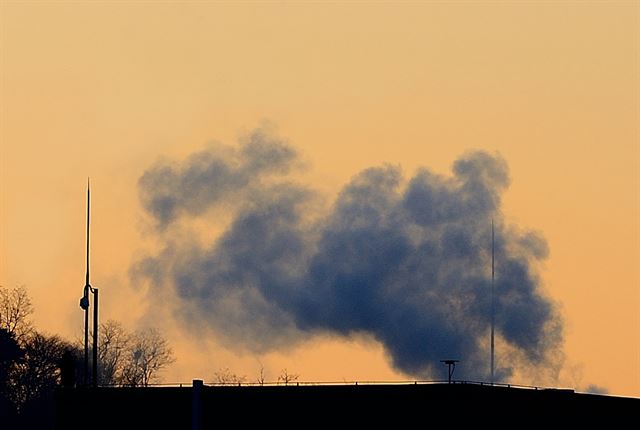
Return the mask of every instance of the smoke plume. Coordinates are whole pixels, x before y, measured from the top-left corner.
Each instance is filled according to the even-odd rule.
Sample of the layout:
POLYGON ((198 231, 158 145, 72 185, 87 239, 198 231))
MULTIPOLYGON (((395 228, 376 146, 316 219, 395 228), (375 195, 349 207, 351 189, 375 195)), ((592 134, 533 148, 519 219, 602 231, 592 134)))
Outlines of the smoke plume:
MULTIPOLYGON (((452 176, 437 175, 425 168, 406 180, 399 167, 387 165, 369 168, 355 175, 325 212, 318 213, 318 193, 290 179, 290 172, 300 162, 295 150, 284 141, 259 128, 236 146, 202 151, 179 163, 154 165, 138 180, 141 203, 154 222, 165 249, 136 263, 132 270, 137 279, 147 279, 151 295, 169 291, 178 299, 171 310, 186 327, 210 330, 235 346, 259 352, 292 344, 313 335, 368 336, 382 343, 394 368, 412 376, 432 376, 441 370, 440 359, 455 358, 462 360, 455 376, 485 380, 489 371, 488 336, 491 318, 491 221, 495 222, 496 295, 495 304, 496 333, 501 345, 526 366, 540 366, 561 343, 561 322, 551 301, 542 294, 536 267, 548 254, 546 242, 539 234, 507 225, 500 212, 501 196, 510 183, 507 163, 498 155, 479 151, 464 154, 452 164, 452 176), (233 217, 225 231, 210 243, 202 243, 172 232, 173 225, 183 225, 209 215, 221 207, 233 217)), ((507 378, 515 361, 499 360, 498 375, 507 378)))

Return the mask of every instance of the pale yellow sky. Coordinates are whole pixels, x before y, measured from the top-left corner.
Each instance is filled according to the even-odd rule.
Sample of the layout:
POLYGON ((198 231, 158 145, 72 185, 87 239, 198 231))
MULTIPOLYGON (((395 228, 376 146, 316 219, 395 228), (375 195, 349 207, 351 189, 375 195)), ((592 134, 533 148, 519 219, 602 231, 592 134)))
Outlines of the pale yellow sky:
MULTIPOLYGON (((513 181, 503 205, 508 220, 543 232, 552 250, 542 274, 547 293, 560 304, 566 321, 567 369, 560 383, 581 387, 596 383, 616 394, 640 396, 640 5, 636 2, 445 2, 253 3, 108 1, 96 2, 17 2, 0 0, 0 285, 26 284, 34 300, 38 327, 71 337, 79 335, 81 316, 77 303, 83 285, 84 189, 87 175, 93 182, 93 283, 102 290, 103 316, 135 324, 143 297, 131 287, 127 271, 132 260, 155 245, 145 230, 136 190, 137 177, 159 157, 181 158, 215 140, 228 143, 267 119, 298 148, 311 167, 307 179, 330 196, 360 169, 386 162, 402 165, 407 175, 423 164, 443 174, 462 152, 475 148, 500 152, 509 164, 513 181)), ((387 365, 379 345, 320 339, 291 353, 262 357, 274 371, 286 365, 309 379, 384 379, 398 376, 387 365)), ((210 356, 190 357, 192 346, 175 327, 168 328, 179 357, 166 378, 187 381, 196 376, 207 377, 223 365, 253 375, 257 358, 223 350, 212 341, 210 356)))

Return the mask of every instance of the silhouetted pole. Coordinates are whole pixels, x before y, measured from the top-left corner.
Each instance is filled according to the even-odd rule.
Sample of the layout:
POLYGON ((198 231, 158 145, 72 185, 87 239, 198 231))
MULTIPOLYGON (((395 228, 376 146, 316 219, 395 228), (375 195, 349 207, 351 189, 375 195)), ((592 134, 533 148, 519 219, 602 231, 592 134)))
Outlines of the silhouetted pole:
POLYGON ((192 389, 192 430, 202 430, 202 399, 203 381, 194 379, 192 389))
POLYGON ((87 211, 86 234, 86 275, 84 292, 84 296, 86 301, 86 305, 84 309, 85 314, 84 353, 84 384, 88 386, 89 358, 88 352, 89 348, 88 338, 89 328, 89 299, 90 279, 90 187, 89 180, 88 178, 87 187, 87 211))
POLYGON ((92 378, 93 388, 97 387, 98 383, 98 297, 98 289, 94 287, 93 291, 94 297, 94 304, 93 327, 93 353, 92 374, 92 378))
POLYGON ((495 345, 494 341, 495 321, 495 302, 494 295, 495 273, 495 243, 494 222, 492 218, 491 226, 492 242, 491 281, 491 376, 490 381, 493 386, 495 379, 494 380, 495 373, 494 361, 495 345))
POLYGON ((88 301, 88 297, 87 286, 85 286, 84 295, 81 301, 81 308, 83 305, 83 299, 86 304, 84 308, 84 356, 83 379, 83 385, 88 385, 88 378, 89 360, 88 345, 89 343, 88 338, 89 324, 88 301))
POLYGON ((88 387, 89 371, 89 343, 88 339, 89 333, 89 293, 94 291, 94 302, 95 306, 94 315, 94 335, 93 339, 94 349, 94 360, 93 364, 94 368, 94 387, 96 383, 97 367, 97 317, 98 313, 97 304, 97 290, 92 289, 90 282, 90 220, 90 188, 88 179, 87 186, 87 212, 86 235, 86 273, 85 284, 82 297, 80 301, 80 306, 84 312, 84 352, 83 385, 88 387))

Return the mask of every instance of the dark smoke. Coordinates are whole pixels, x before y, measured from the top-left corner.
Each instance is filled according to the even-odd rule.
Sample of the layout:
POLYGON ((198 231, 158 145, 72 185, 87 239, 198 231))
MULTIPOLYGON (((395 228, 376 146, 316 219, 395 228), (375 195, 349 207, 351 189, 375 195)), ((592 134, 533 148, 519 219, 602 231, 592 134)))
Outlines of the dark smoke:
MULTIPOLYGON (((507 164, 500 156, 474 151, 455 160, 450 178, 422 169, 406 182, 399 168, 392 166, 373 167, 360 172, 341 190, 329 212, 318 217, 315 192, 286 178, 297 159, 294 149, 260 129, 243 141, 237 150, 203 151, 176 165, 157 165, 145 172, 138 182, 142 204, 159 226, 158 233, 166 242, 165 250, 136 264, 134 274, 150 281, 152 294, 168 288, 179 300, 174 312, 188 327, 207 327, 236 345, 258 351, 291 344, 304 337, 320 334, 347 336, 369 335, 383 344, 394 367, 410 375, 427 376, 441 371, 440 358, 461 358, 456 377, 485 379, 488 372, 488 335, 490 324, 490 295, 491 219, 496 221, 496 333, 527 366, 540 366, 561 342, 561 323, 552 303, 542 295, 535 267, 548 254, 545 240, 535 232, 522 231, 506 225, 500 212, 501 196, 510 183, 507 164), (171 234, 171 226, 205 215, 209 209, 232 201, 233 219, 224 234, 205 246, 171 234)), ((500 360, 499 376, 507 377, 514 363, 500 360)))
POLYGON ((193 154, 182 166, 158 165, 145 173, 139 180, 140 194, 142 205, 156 220, 160 227, 165 227, 183 213, 193 216, 200 215, 209 207, 231 198, 244 190, 254 187, 262 178, 271 174, 286 174, 295 160, 297 152, 282 142, 265 135, 265 131, 259 129, 249 136, 238 151, 233 148, 218 148, 225 155, 217 154, 212 151, 203 151, 193 154))

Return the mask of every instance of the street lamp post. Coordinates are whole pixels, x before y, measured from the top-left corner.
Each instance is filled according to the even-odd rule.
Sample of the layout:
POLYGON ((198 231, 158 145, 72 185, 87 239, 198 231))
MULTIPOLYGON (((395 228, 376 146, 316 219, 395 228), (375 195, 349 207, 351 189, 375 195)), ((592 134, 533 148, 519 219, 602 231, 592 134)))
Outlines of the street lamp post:
POLYGON ((89 294, 93 294, 94 313, 93 318, 93 337, 92 386, 97 388, 98 382, 98 373, 97 371, 98 361, 98 290, 90 285, 89 267, 90 233, 90 190, 88 181, 87 196, 87 207, 86 244, 86 277, 83 295, 80 300, 80 306, 84 312, 84 363, 83 372, 84 378, 83 383, 86 387, 88 385, 89 361, 89 343, 88 339, 89 335, 89 309, 90 305, 89 294))
POLYGON ((80 306, 84 311, 84 364, 84 384, 88 386, 89 360, 89 355, 88 351, 89 347, 89 310, 90 304, 89 297, 89 293, 93 293, 93 303, 94 307, 93 322, 92 374, 92 386, 97 388, 98 378, 97 374, 98 356, 98 310, 99 300, 98 289, 94 288, 87 284, 84 289, 84 294, 80 301, 80 306))

